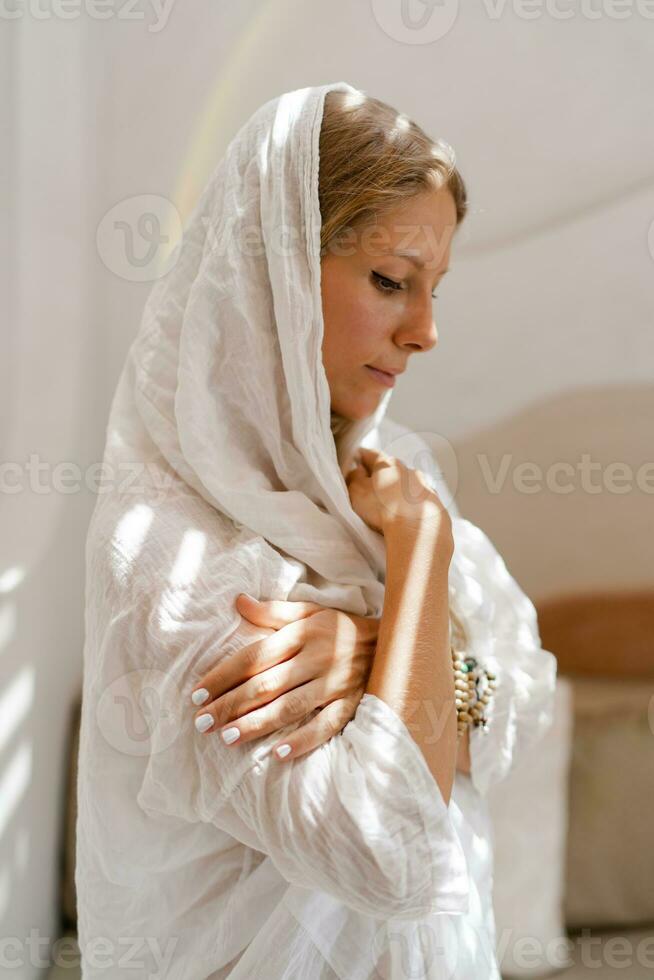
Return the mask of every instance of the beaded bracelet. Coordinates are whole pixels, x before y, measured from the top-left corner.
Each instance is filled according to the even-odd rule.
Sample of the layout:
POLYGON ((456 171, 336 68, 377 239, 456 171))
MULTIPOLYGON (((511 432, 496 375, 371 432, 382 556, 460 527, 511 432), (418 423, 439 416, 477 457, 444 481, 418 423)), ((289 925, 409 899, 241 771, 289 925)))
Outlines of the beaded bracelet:
POLYGON ((475 656, 465 654, 461 648, 467 646, 467 640, 465 629, 450 609, 450 630, 451 652, 455 682, 455 701, 457 713, 457 737, 463 736, 467 728, 472 725, 487 731, 488 719, 485 712, 496 686, 496 678, 494 674, 485 669, 475 656))
POLYGON ((474 656, 466 656, 452 647, 451 651, 455 680, 455 701, 457 712, 457 737, 463 736, 470 724, 487 730, 488 720, 485 711, 496 685, 495 675, 486 670, 474 656))

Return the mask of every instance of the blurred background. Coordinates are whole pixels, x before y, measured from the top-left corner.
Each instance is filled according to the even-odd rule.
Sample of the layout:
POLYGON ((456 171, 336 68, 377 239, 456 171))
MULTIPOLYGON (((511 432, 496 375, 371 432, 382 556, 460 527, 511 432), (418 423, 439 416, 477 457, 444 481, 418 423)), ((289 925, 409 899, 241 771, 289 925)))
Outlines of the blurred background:
POLYGON ((238 0, 135 0, 2 0, 0 7, 0 139, 2 349, 0 368, 0 976, 75 976, 74 824, 76 732, 84 634, 84 540, 94 503, 111 397, 147 295, 168 261, 186 218, 230 139, 256 107, 286 90, 342 80, 386 101, 453 146, 470 195, 470 213, 455 237, 448 280, 438 289, 438 350, 411 363, 411 377, 396 387, 388 416, 419 431, 442 457, 443 472, 461 513, 486 531, 537 608, 543 646, 559 658, 557 717, 547 738, 492 800, 496 824, 496 915, 504 976, 654 976, 654 664, 654 3, 644 0, 489 0, 465 5, 447 0, 238 0))

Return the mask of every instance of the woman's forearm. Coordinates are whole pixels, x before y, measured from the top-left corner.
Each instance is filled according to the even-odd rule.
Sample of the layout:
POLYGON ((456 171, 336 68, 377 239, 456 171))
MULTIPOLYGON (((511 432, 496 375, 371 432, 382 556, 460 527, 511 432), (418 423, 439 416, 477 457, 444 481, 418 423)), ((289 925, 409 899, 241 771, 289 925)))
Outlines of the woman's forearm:
POLYGON ((383 700, 401 717, 421 750, 446 802, 449 803, 457 761, 457 724, 454 677, 450 653, 448 577, 453 548, 450 527, 426 520, 418 529, 405 524, 390 525, 385 532, 387 561, 384 606, 380 623, 376 651, 366 690, 383 700))
POLYGON ((471 771, 470 738, 470 727, 467 727, 464 734, 458 739, 458 749, 456 763, 457 770, 469 775, 471 771))

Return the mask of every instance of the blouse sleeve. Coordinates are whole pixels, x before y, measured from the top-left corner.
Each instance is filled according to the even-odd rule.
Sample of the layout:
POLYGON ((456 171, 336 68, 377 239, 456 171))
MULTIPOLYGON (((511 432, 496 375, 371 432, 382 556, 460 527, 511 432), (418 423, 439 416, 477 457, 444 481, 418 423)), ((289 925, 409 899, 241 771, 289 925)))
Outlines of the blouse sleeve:
POLYGON ((361 913, 384 917, 415 918, 430 913, 467 911, 467 875, 465 857, 438 786, 403 722, 381 699, 365 693, 354 718, 337 737, 298 759, 281 763, 271 756, 271 743, 277 743, 281 732, 237 747, 224 746, 218 734, 201 736, 186 723, 174 745, 151 755, 137 798, 140 807, 212 823, 270 857, 288 883, 321 889, 361 913))
MULTIPOLYGON (((147 638, 143 658, 154 666, 147 674, 148 698, 168 724, 154 726, 136 798, 143 811, 210 823, 270 857, 288 883, 322 890, 364 915, 412 919, 431 913, 465 913, 468 909, 468 877, 465 855, 449 810, 419 748, 402 720, 381 698, 365 693, 354 717, 341 732, 316 749, 296 759, 280 761, 270 753, 274 744, 317 712, 274 733, 246 743, 226 746, 217 732, 199 735, 194 726, 195 709, 189 695, 198 679, 221 658, 263 635, 234 611, 236 626, 230 636, 212 635, 211 624, 198 619, 198 611, 186 606, 183 615, 175 615, 174 630, 169 617, 179 604, 168 597, 165 631, 159 627, 160 618, 151 609, 141 635, 147 638)), ((115 642, 119 643, 127 622, 123 609, 115 642)), ((222 597, 216 605, 233 608, 234 597, 222 597)), ((105 634, 105 650, 113 640, 105 634)))
POLYGON ((486 795, 490 787, 504 779, 531 746, 545 734, 553 719, 557 664, 555 655, 541 647, 535 607, 508 571, 505 563, 489 539, 480 529, 463 519, 456 519, 454 538, 465 544, 465 559, 459 567, 461 575, 453 584, 461 590, 463 603, 477 604, 472 622, 469 649, 495 677, 495 686, 487 711, 487 728, 473 727, 470 734, 471 779, 479 793, 486 795))
POLYGON ((287 882, 323 890, 353 909, 371 916, 413 919, 431 913, 460 913, 468 910, 467 868, 464 853, 439 789, 420 751, 400 719, 381 698, 365 693, 354 719, 330 742, 288 764, 272 759, 269 749, 255 748, 256 759, 218 807, 204 816, 238 838, 241 826, 249 831, 246 840, 269 855, 287 882))

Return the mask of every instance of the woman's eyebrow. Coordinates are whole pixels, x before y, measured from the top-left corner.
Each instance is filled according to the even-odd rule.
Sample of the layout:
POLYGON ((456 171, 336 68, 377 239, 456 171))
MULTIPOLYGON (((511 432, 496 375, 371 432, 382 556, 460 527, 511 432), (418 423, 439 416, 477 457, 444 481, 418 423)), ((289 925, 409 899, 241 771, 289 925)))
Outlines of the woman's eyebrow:
MULTIPOLYGON (((393 250, 389 253, 391 254, 406 258, 420 268, 423 268, 425 264, 424 260, 419 257, 419 251, 406 249, 404 250, 399 249, 397 250, 393 250)), ((440 277, 449 271, 449 267, 439 272, 440 277)))

